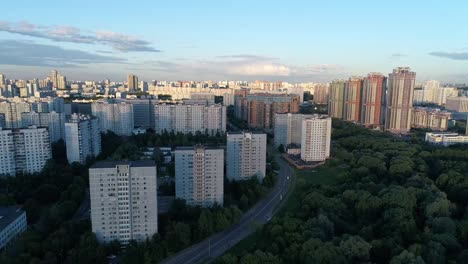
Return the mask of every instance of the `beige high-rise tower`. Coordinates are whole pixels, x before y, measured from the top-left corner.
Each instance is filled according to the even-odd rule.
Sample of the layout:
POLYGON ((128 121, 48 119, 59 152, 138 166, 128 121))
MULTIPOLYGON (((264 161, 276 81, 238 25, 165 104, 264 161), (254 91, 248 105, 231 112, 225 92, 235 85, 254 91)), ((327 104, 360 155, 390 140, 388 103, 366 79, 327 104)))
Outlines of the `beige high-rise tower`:
POLYGON ((127 77, 127 84, 128 88, 130 91, 137 90, 138 88, 138 78, 137 76, 133 74, 129 74, 127 77))
POLYGON ((386 112, 385 127, 386 130, 393 133, 406 133, 410 131, 411 125, 411 118, 413 106, 413 89, 414 91, 416 73, 411 71, 409 67, 398 67, 389 74, 388 81, 387 106, 386 112))

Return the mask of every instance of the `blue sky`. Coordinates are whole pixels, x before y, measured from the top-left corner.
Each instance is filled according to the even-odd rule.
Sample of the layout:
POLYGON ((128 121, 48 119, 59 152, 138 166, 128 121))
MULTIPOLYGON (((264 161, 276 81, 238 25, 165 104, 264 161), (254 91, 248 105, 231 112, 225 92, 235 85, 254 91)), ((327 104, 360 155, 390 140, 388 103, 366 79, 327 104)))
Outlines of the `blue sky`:
POLYGON ((345 78, 351 75, 363 75, 373 71, 388 73, 396 66, 408 66, 417 72, 418 81, 437 79, 443 82, 468 82, 468 36, 467 1, 384 1, 325 1, 176 1, 86 1, 28 1, 16 0, 3 3, 0 21, 0 71, 10 78, 42 78, 55 68, 66 75, 69 80, 99 79, 124 80, 127 73, 136 73, 141 79, 200 80, 223 80, 227 79, 250 80, 282 80, 294 82, 313 81, 329 81, 334 78, 345 78))

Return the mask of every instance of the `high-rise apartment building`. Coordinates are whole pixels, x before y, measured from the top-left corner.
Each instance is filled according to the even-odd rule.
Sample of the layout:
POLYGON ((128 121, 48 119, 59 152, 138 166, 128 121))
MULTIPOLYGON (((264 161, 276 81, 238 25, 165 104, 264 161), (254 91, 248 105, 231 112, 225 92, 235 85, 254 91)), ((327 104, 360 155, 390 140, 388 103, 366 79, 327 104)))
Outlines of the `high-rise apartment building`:
POLYGON ((0 175, 14 175, 17 173, 33 173, 40 172, 51 157, 51 151, 49 134, 47 128, 39 128, 35 126, 31 126, 27 128, 17 129, 0 129, 0 175))
POLYGON ((336 118, 340 118, 340 119, 344 118, 345 95, 345 91, 346 83, 344 80, 333 80, 331 84, 330 83, 329 94, 328 113, 331 117, 336 118))
POLYGON ((192 104, 188 105, 184 104, 159 104, 155 106, 155 127, 156 133, 162 133, 165 131, 172 132, 170 131, 185 133, 198 133, 196 132, 206 133, 213 135, 217 133, 224 133, 226 130, 226 106, 218 104, 214 105, 200 105, 192 104))
POLYGON ((104 101, 97 101, 99 102, 92 103, 91 106, 92 115, 97 117, 101 132, 106 133, 107 131, 111 131, 120 136, 131 136, 134 128, 134 120, 133 105, 123 102, 119 103, 104 101))
POLYGON ((175 151, 175 174, 176 198, 183 199, 190 205, 206 207, 211 207, 216 203, 222 206, 224 197, 224 150, 220 148, 213 148, 197 145, 193 147, 177 147, 175 151))
POLYGON ((315 104, 327 104, 329 99, 329 85, 327 84, 318 84, 314 86, 313 100, 315 104))
POLYGON ((13 102, 7 101, 4 101, 0 102, 0 113, 5 115, 5 124, 7 128, 21 128, 22 126, 22 113, 31 111, 31 104, 21 101, 13 102))
POLYGON ((151 238, 158 230, 157 184, 157 171, 154 161, 144 160, 146 161, 103 161, 95 163, 89 170, 89 177, 91 208, 92 231, 96 234, 98 241, 107 243, 117 239, 124 246, 131 240, 135 240, 141 242, 151 238))
POLYGON ((301 144, 302 132, 302 120, 305 118, 311 117, 314 115, 305 115, 298 113, 286 113, 284 114, 275 114, 274 138, 275 146, 279 146, 282 145, 286 148, 289 144, 299 145, 301 144))
POLYGON ((385 99, 387 87, 387 78, 379 73, 370 73, 364 80, 361 103, 361 112, 360 123, 364 126, 368 128, 380 128, 384 125, 385 111, 385 99))
POLYGON ((0 74, 0 85, 2 88, 5 84, 6 86, 6 80, 5 75, 1 74, 0 74))
POLYGON ((89 116, 83 115, 72 114, 70 119, 65 124, 65 139, 68 163, 78 162, 84 164, 88 157, 95 157, 101 153, 101 140, 99 126, 97 118, 89 116))
POLYGON ((256 177, 261 182, 265 176, 266 164, 267 138, 266 134, 262 133, 238 132, 229 132, 227 135, 227 155, 226 164, 227 168, 226 173, 227 178, 231 180, 244 180, 249 179, 252 177, 256 177))
POLYGON ((158 103, 158 99, 145 99, 118 99, 117 102, 124 102, 133 105, 133 114, 134 126, 139 128, 148 129, 150 128, 155 129, 155 107, 158 103))
POLYGON ((247 89, 241 89, 239 90, 235 90, 234 97, 234 113, 236 118, 242 120, 247 120, 247 95, 249 94, 249 90, 247 89))
POLYGON ((295 94, 277 94, 257 93, 255 94, 247 94, 247 122, 250 127, 255 128, 272 129, 274 124, 274 113, 295 113, 299 112, 300 97, 295 94))
POLYGON ((50 112, 37 112, 31 111, 33 112, 28 112, 22 113, 22 127, 27 127, 33 125, 40 127, 47 127, 50 137, 50 141, 53 143, 65 138, 65 113, 58 113, 54 111, 50 112))
POLYGON ((412 121, 411 126, 414 128, 420 128, 431 129, 437 131, 443 131, 447 130, 448 126, 448 122, 451 116, 450 112, 432 108, 418 107, 414 107, 412 115, 412 121))
POLYGON ((130 91, 133 91, 138 89, 138 77, 136 75, 130 74, 127 77, 127 86, 130 91))
POLYGON ((446 100, 446 109, 449 110, 460 112, 468 112, 468 97, 448 97, 446 100))
POLYGON ((57 70, 52 70, 51 72, 50 81, 52 82, 52 86, 53 88, 57 88, 58 84, 58 74, 57 70))
POLYGON ((359 77, 352 77, 346 82, 345 91, 345 99, 344 114, 343 118, 345 121, 349 121, 358 123, 360 121, 361 101, 362 87, 363 83, 363 79, 359 77))
POLYGON ((331 131, 331 127, 332 121, 330 117, 322 115, 315 115, 312 117, 304 118, 302 121, 302 129, 301 152, 301 159, 305 161, 324 161, 330 157, 331 131))
POLYGON ((406 133, 410 131, 411 125, 411 119, 413 104, 413 92, 415 83, 416 73, 411 71, 409 67, 398 67, 389 74, 388 81, 388 90, 386 102, 387 107, 386 112, 385 125, 385 129, 393 133, 406 133))

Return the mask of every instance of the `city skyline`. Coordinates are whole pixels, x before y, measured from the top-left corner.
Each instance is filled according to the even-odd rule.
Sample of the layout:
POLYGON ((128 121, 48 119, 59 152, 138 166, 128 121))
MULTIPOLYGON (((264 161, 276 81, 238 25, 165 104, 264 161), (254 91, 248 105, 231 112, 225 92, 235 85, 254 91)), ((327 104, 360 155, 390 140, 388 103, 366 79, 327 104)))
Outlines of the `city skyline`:
POLYGON ((468 82, 468 38, 463 35, 459 36, 454 30, 463 23, 463 12, 468 4, 463 2, 452 5, 440 2, 419 3, 395 1, 385 6, 376 6, 365 1, 357 3, 323 3, 281 2, 229 3, 205 2, 199 3, 181 2, 124 4, 109 7, 106 3, 79 1, 69 1, 66 6, 57 6, 51 0, 38 3, 28 2, 25 10, 21 4, 5 3, 5 13, 0 20, 0 71, 9 78, 26 79, 48 76, 52 69, 56 69, 70 80, 97 80, 108 79, 122 81, 132 72, 142 80, 244 80, 251 81, 257 79, 297 82, 328 82, 337 78, 344 79, 354 75, 365 76, 369 71, 386 73, 398 66, 408 66, 418 73, 417 82, 435 79, 443 82, 468 82), (53 17, 43 15, 52 5, 55 11, 53 17), (83 15, 70 16, 70 12, 83 15))

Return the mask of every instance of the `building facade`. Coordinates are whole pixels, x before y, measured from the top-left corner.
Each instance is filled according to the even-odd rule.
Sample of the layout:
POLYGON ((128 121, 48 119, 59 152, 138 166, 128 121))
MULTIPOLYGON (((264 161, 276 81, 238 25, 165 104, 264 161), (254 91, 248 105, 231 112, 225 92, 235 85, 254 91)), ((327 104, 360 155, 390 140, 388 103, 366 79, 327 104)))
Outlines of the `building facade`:
POLYGON ((329 99, 329 85, 327 84, 316 84, 314 88, 313 99, 314 103, 319 104, 327 104, 329 99))
POLYGON ((387 79, 386 77, 379 73, 370 73, 364 80, 362 93, 361 106, 361 112, 360 123, 364 126, 368 128, 380 128, 384 125, 385 111, 385 102, 387 79))
POLYGON ((345 91, 346 83, 344 80, 333 80, 331 84, 330 85, 329 92, 328 113, 331 117, 336 118, 340 118, 340 119, 344 118, 345 95, 345 91))
POLYGON ((282 145, 286 148, 289 144, 299 145, 301 144, 302 132, 302 120, 305 118, 311 117, 314 115, 305 115, 297 113, 294 114, 290 113, 284 114, 275 114, 274 138, 275 146, 279 146, 282 145))
POLYGON ((446 100, 446 109, 449 110, 460 112, 468 112, 468 97, 448 97, 446 100))
POLYGON ((17 173, 36 173, 41 171, 46 164, 48 160, 52 158, 49 133, 47 128, 39 128, 35 126, 31 126, 27 128, 17 129, 0 129, 0 145, 1 149, 0 154, 0 175, 14 175, 17 173))
POLYGON ((86 163, 86 159, 89 157, 95 157, 101 153, 101 140, 98 120, 94 117, 83 115, 73 114, 65 124, 65 139, 67 155, 67 159, 69 163, 78 162, 82 164, 86 163))
POLYGON ((207 133, 214 136, 217 133, 225 133, 226 129, 226 106, 218 104, 214 105, 180 104, 159 104, 155 106, 155 127, 156 133, 162 133, 165 131, 169 132, 192 133, 194 134, 198 132, 203 133, 201 134, 207 133))
POLYGON ((363 82, 363 79, 359 77, 352 77, 346 82, 345 91, 345 98, 344 115, 343 120, 357 123, 360 121, 361 109, 361 98, 363 82))
POLYGON ((229 180, 245 180, 255 176, 261 182, 265 176, 266 166, 267 136, 263 133, 237 132, 231 133, 230 131, 227 135, 227 150, 226 167, 227 165, 226 175, 229 180))
POLYGON ((118 103, 103 101, 92 103, 91 107, 92 115, 97 117, 100 129, 101 132, 106 133, 107 131, 111 131, 120 136, 131 136, 134 128, 134 120, 133 105, 124 102, 118 103))
POLYGON ((304 118, 302 121, 302 129, 301 152, 301 159, 305 161, 310 162, 324 161, 330 157, 331 131, 331 127, 332 121, 330 117, 321 115, 315 115, 312 117, 304 118))
POLYGON ((224 196, 224 150, 220 148, 211 148, 200 145, 192 147, 178 147, 175 151, 175 174, 176 198, 185 200, 188 205, 210 207, 216 204, 223 206, 224 196))
POLYGON ((51 142, 54 143, 60 140, 65 138, 65 123, 66 119, 65 117, 65 113, 58 113, 54 111, 50 112, 35 112, 34 111, 30 112, 22 113, 22 127, 27 127, 33 125, 40 127, 47 127, 49 132, 51 142))
POLYGON ((416 73, 411 71, 409 67, 398 67, 389 74, 388 83, 388 90, 386 104, 386 108, 385 129, 392 133, 408 133, 411 128, 411 118, 413 106, 413 92, 415 84, 416 73))
POLYGON ((441 145, 444 146, 448 146, 456 144, 468 144, 468 136, 466 135, 460 135, 456 133, 448 132, 428 132, 425 137, 425 141, 431 144, 441 145))
POLYGON ((0 207, 0 250, 4 249, 4 248, 8 247, 9 243, 13 241, 16 237, 27 229, 27 223, 26 212, 22 210, 20 206, 10 206, 6 207, 0 207))
POLYGON ((448 128, 448 123, 451 116, 450 112, 432 108, 414 107, 412 117, 412 121, 411 126, 414 128, 420 128, 429 129, 437 131, 446 131, 448 128))
POLYGON ((249 126, 253 128, 264 129, 272 129, 274 124, 274 113, 295 113, 299 112, 300 97, 295 94, 277 94, 257 93, 255 94, 248 94, 246 99, 247 107, 247 121, 249 126))
POLYGON ((107 243, 117 239, 123 246, 131 240, 135 240, 141 242, 151 238, 158 230, 157 184, 157 172, 155 162, 147 160, 145 161, 102 161, 95 164, 89 169, 89 178, 91 205, 91 212, 92 230, 96 235, 98 241, 107 243))

